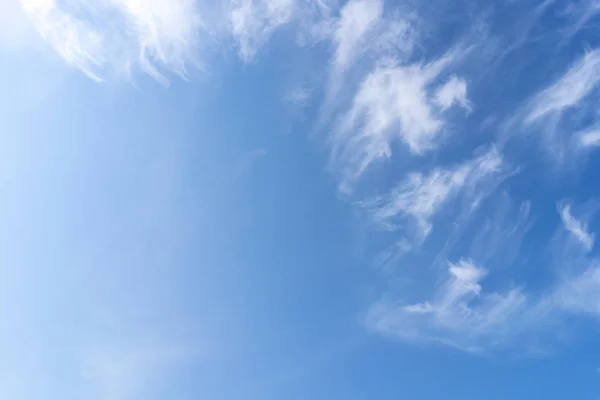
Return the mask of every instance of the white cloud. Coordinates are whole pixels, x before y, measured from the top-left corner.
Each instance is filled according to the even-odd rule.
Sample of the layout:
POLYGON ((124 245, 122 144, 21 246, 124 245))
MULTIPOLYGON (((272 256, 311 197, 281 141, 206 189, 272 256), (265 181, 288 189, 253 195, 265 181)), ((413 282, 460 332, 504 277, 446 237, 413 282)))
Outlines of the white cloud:
POLYGON ((373 54, 377 56, 400 57, 411 53, 416 37, 414 29, 415 15, 406 8, 399 13, 390 10, 388 14, 384 16, 384 0, 351 0, 341 9, 339 18, 335 23, 331 36, 335 49, 333 60, 334 71, 339 74, 350 68, 352 64, 365 54, 373 54))
POLYGON ((345 191, 351 191, 352 185, 369 166, 378 159, 391 157, 391 142, 399 138, 413 154, 421 154, 439 145, 439 137, 444 128, 445 121, 441 113, 441 109, 431 97, 430 88, 434 80, 452 62, 452 57, 448 56, 427 65, 396 66, 381 66, 372 71, 361 84, 350 108, 342 119, 338 128, 334 133, 333 142, 332 161, 341 171, 342 178, 341 189, 345 191))
POLYGON ((129 74, 133 67, 138 67, 154 78, 164 83, 167 81, 166 73, 174 73, 185 77, 187 64, 198 65, 197 54, 201 24, 200 17, 194 0, 151 0, 142 2, 138 0, 96 0, 73 2, 58 2, 54 0, 21 0, 21 6, 41 36, 71 65, 97 81, 103 80, 106 73, 129 74))
POLYGON ((503 292, 491 292, 484 290, 482 284, 489 272, 475 265, 472 261, 464 259, 455 264, 449 264, 448 272, 443 282, 434 293, 431 300, 419 303, 407 304, 384 299, 374 304, 369 311, 366 322, 369 328, 381 334, 410 342, 432 342, 472 352, 482 352, 515 346, 526 349, 547 334, 553 335, 552 328, 564 325, 571 315, 583 315, 593 318, 600 318, 600 270, 594 260, 579 273, 561 276, 546 294, 536 296, 525 293, 522 289, 513 287, 503 292))
POLYGON ((556 292, 554 296, 556 303, 564 309, 572 313, 581 313, 596 316, 600 315, 600 268, 596 267, 590 267, 577 276, 562 283, 556 292))
POLYGON ((97 72, 105 64, 103 45, 104 40, 101 33, 86 23, 74 17, 60 7, 52 0, 22 0, 22 7, 42 37, 49 42, 60 55, 64 58, 66 62, 79 69, 91 78, 97 81, 102 81, 97 72))
POLYGON ((570 208, 570 205, 566 204, 567 205, 559 205, 559 210, 561 218, 564 228, 578 240, 584 248, 588 251, 592 250, 594 243, 595 239, 594 235, 587 230, 587 224, 583 221, 581 221, 572 216, 570 208))
POLYGON ((577 166, 582 160, 580 150, 594 145, 594 131, 598 123, 598 116, 593 98, 597 95, 600 83, 600 75, 597 71, 600 67, 600 50, 596 49, 588 52, 576 59, 564 73, 544 88, 531 96, 524 107, 509 119, 504 129, 506 133, 516 130, 520 130, 524 133, 537 133, 543 148, 552 158, 553 167, 577 166))
POLYGON ((346 68, 356 54, 358 46, 362 45, 366 33, 374 27, 381 18, 383 10, 383 1, 379 0, 352 0, 344 6, 340 12, 340 17, 334 35, 334 40, 336 44, 336 50, 334 60, 335 67, 342 69, 346 68))
MULTIPOLYGON (((557 329, 569 327, 572 316, 578 315, 590 318, 600 318, 600 274, 599 259, 588 257, 594 235, 588 232, 584 224, 572 217, 568 205, 559 207, 565 229, 576 237, 583 245, 574 249, 568 241, 562 240, 554 241, 551 262, 555 272, 553 282, 542 291, 527 292, 521 287, 510 286, 507 290, 485 290, 485 282, 490 272, 469 259, 464 258, 455 263, 449 263, 448 270, 431 295, 419 302, 397 301, 391 294, 375 303, 368 312, 366 322, 369 328, 381 334, 411 342, 415 341, 432 342, 474 352, 479 352, 516 347, 520 349, 539 348, 541 338, 554 339, 558 338, 557 329)), ((502 260, 502 256, 486 260, 493 265, 502 260)), ((564 228, 558 227, 556 237, 560 238, 564 228)))
POLYGON ((600 11, 600 3, 596 0, 581 0, 583 1, 574 2, 567 8, 566 13, 567 15, 572 17, 572 19, 568 25, 567 31, 565 36, 565 40, 571 39, 574 35, 587 27, 589 27, 588 22, 594 18, 600 11))
POLYGON ((581 132, 576 135, 579 140, 579 144, 584 147, 596 147, 600 146, 600 129, 595 128, 581 132))
POLYGON ((490 346, 501 346, 519 329, 513 326, 518 320, 523 321, 525 314, 531 315, 527 297, 520 289, 511 289, 504 293, 493 292, 489 293, 484 292, 481 283, 488 272, 467 260, 460 260, 457 264, 449 264, 448 277, 435 294, 432 301, 428 302, 405 305, 382 301, 374 305, 369 313, 367 322, 371 328, 383 334, 410 341, 431 341, 460 348, 469 351, 481 351, 490 346))
MULTIPOLYGON (((328 16, 311 25, 311 36, 330 41, 334 51, 331 57, 331 62, 325 96, 320 112, 317 131, 323 129, 325 125, 331 123, 337 113, 347 107, 361 80, 373 67, 373 62, 377 65, 401 65, 411 53, 416 39, 414 26, 416 18, 413 13, 406 10, 392 10, 384 14, 384 0, 350 0, 340 9, 338 18, 328 16)), ((383 72, 383 69, 375 68, 372 73, 383 72)), ((367 83, 362 81, 363 86, 367 83)))
POLYGON ((247 62, 253 59, 257 51, 269 38, 275 29, 291 21, 294 13, 295 5, 295 0, 236 0, 232 2, 229 18, 231 32, 233 36, 237 41, 239 46, 239 54, 242 59, 247 62))
POLYGON ((402 182, 388 194, 365 203, 370 211, 373 219, 381 227, 385 229, 396 229, 399 222, 406 226, 406 216, 416 221, 417 229, 417 241, 424 239, 429 233, 431 229, 431 219, 449 199, 453 198, 459 191, 466 189, 471 197, 476 197, 477 192, 481 185, 498 174, 504 168, 502 158, 495 148, 478 157, 449 169, 435 169, 427 174, 417 173, 412 173, 402 182))
POLYGON ((594 50, 587 53, 571 66, 565 74, 534 97, 531 103, 529 112, 525 120, 526 123, 531 123, 546 117, 556 117, 560 119, 562 113, 567 110, 577 105, 593 91, 597 87, 600 82, 600 74, 597 72, 600 67, 600 50, 594 50))
POLYGON ((435 92, 435 102, 440 106, 443 111, 451 107, 456 103, 469 111, 471 107, 467 95, 467 85, 464 79, 453 76, 435 92))

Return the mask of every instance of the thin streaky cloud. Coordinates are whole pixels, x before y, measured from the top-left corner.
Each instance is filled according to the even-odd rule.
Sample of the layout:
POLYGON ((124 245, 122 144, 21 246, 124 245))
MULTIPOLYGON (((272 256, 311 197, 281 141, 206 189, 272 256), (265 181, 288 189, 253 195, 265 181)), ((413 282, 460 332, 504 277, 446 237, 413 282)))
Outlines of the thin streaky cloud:
POLYGON ((596 0, 582 0, 573 4, 568 13, 572 18, 573 21, 567 29, 564 35, 564 40, 569 40, 573 38, 573 36, 585 29, 590 27, 589 21, 591 20, 600 13, 600 3, 596 0))
POLYGON ((566 73, 534 97, 531 103, 529 112, 525 119, 525 123, 532 123, 542 119, 542 118, 554 116, 561 117, 561 113, 577 105, 584 99, 597 87, 600 82, 600 76, 597 72, 600 65, 600 51, 594 50, 585 54, 568 69, 566 73))
POLYGON ((600 129, 592 129, 581 132, 576 135, 579 141, 579 144, 583 147, 588 147, 588 148, 600 146, 600 129))
POLYGON ((265 44, 276 29, 288 23, 293 19, 296 6, 296 0, 234 0, 229 11, 229 21, 231 33, 238 45, 238 52, 241 59, 247 63, 253 60, 258 50, 265 44))
POLYGON ((164 84, 168 84, 168 74, 176 74, 186 78, 188 66, 200 67, 197 53, 202 26, 200 15, 195 2, 191 0, 150 0, 142 3, 135 0, 93 0, 75 5, 56 2, 52 0, 21 0, 21 6, 31 22, 40 34, 69 65, 80 70, 89 77, 97 81, 103 81, 107 75, 128 76, 137 68, 164 84))
POLYGON ((600 53, 599 49, 594 49, 577 58, 562 74, 540 90, 529 96, 524 106, 517 110, 505 123, 503 131, 507 138, 511 132, 519 132, 523 134, 536 134, 544 151, 552 157, 553 167, 562 169, 566 166, 576 166, 581 164, 579 151, 593 142, 593 134, 585 137, 585 132, 591 132, 598 123, 598 118, 593 98, 597 95, 600 83, 600 75, 596 72, 600 66, 600 53))
POLYGON ((379 0, 352 0, 345 5, 340 12, 340 17, 334 35, 334 40, 336 44, 336 50, 334 58, 334 63, 337 69, 345 69, 356 55, 358 47, 362 45, 366 34, 372 29, 382 17, 383 7, 383 1, 379 0))
POLYGON ((454 263, 449 263, 446 279, 434 295, 432 300, 421 303, 409 304, 398 304, 384 300, 375 304, 368 315, 367 324, 380 333, 408 341, 420 341, 433 342, 459 348, 466 351, 479 352, 491 346, 501 346, 512 336, 511 325, 524 316, 528 308, 528 298, 519 288, 512 288, 503 293, 499 292, 485 292, 481 284, 488 272, 484 269, 475 265, 469 260, 464 259, 454 263))
POLYGON ((600 270, 597 266, 597 260, 587 260, 580 272, 561 276, 555 280, 550 289, 541 294, 526 293, 522 287, 511 286, 503 291, 490 291, 485 289, 484 283, 490 271, 475 264, 471 259, 462 259, 455 263, 449 263, 441 285, 434 292, 430 299, 419 303, 407 303, 388 297, 376 302, 368 311, 366 323, 369 328, 383 335, 409 342, 425 342, 448 346, 475 353, 485 353, 500 349, 515 348, 526 349, 540 337, 545 336, 555 327, 563 326, 571 315, 584 315, 594 319, 600 317, 600 270))
POLYGON ((554 296, 557 304, 561 307, 569 312, 577 314, 584 314, 596 317, 600 315, 600 268, 593 266, 586 269, 580 274, 570 279, 564 281, 557 290, 554 296))
POLYGON ((401 13, 391 9, 389 13, 384 13, 384 0, 351 0, 343 5, 337 18, 328 16, 311 25, 312 36, 330 44, 333 49, 330 61, 326 89, 317 124, 317 132, 324 129, 343 113, 356 88, 360 86, 360 79, 374 70, 373 65, 388 64, 401 65, 409 58, 415 44, 417 35, 414 27, 416 18, 414 13, 403 9, 401 13))
POLYGON ((330 18, 322 22, 318 29, 318 35, 325 40, 330 40, 334 50, 331 60, 331 67, 328 85, 319 126, 329 122, 331 115, 338 105, 340 93, 346 86, 348 82, 344 77, 354 65, 354 61, 360 60, 368 43, 372 44, 377 36, 378 27, 381 23, 383 8, 383 0, 351 0, 340 9, 338 18, 330 18))
POLYGON ((104 39, 102 33, 93 27, 64 10, 52 0, 22 0, 21 4, 24 11, 43 39, 49 42, 59 55, 70 65, 80 70, 86 75, 92 79, 99 82, 103 80, 99 74, 105 63, 104 39))
MULTIPOLYGON (((557 339, 553 333, 555 329, 568 327, 573 315, 597 320, 600 316, 600 277, 599 258, 589 256, 596 236, 588 230, 586 223, 572 216, 569 204, 559 204, 558 209, 564 224, 556 228, 555 237, 563 237, 565 230, 577 240, 578 246, 573 247, 572 242, 561 240, 553 242, 554 255, 551 261, 554 272, 550 284, 541 291, 527 291, 525 286, 510 284, 504 289, 490 290, 486 288, 486 280, 491 278, 496 268, 505 268, 503 255, 493 255, 486 260, 486 265, 479 264, 466 256, 448 264, 448 268, 440 279, 442 283, 436 286, 432 294, 417 302, 407 302, 403 300, 404 293, 397 295, 389 294, 373 304, 367 315, 366 323, 369 328, 383 335, 409 342, 425 342, 454 347, 468 352, 485 353, 500 349, 526 349, 540 344, 539 338, 543 337, 551 342, 557 339), (492 269, 487 265, 496 265, 492 269)), ((517 219, 518 225, 529 219, 529 203, 520 209, 517 219)))
POLYGON ((591 251, 594 245, 595 240, 595 236, 588 231, 586 221, 579 220, 572 215, 571 210, 571 205, 567 204, 559 204, 558 207, 561 219, 564 227, 587 251, 591 251))
POLYGON ((414 28, 416 16, 408 7, 399 12, 392 10, 387 14, 384 13, 384 0, 351 0, 341 8, 338 19, 332 25, 331 39, 335 50, 332 59, 334 74, 333 79, 340 79, 340 76, 355 64, 360 62, 359 57, 363 57, 367 54, 376 58, 387 57, 402 59, 412 51, 417 36, 414 28))
POLYGON ((492 149, 480 156, 451 168, 445 169, 437 168, 426 174, 420 173, 412 173, 396 187, 387 194, 364 203, 377 226, 386 230, 397 230, 400 226, 406 227, 406 218, 415 222, 416 226, 415 237, 407 239, 411 242, 419 243, 427 237, 432 228, 431 218, 440 211, 447 202, 461 191, 466 191, 469 196, 476 195, 481 184, 500 176, 505 167, 501 156, 496 149, 492 149))

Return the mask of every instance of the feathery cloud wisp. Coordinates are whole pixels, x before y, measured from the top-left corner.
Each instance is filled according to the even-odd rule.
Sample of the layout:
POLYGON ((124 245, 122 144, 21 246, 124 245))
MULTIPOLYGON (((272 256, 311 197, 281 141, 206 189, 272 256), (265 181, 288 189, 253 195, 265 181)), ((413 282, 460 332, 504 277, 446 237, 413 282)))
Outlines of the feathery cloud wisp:
MULTIPOLYGON (((473 352, 480 352, 517 346, 526 348, 541 336, 551 331, 550 327, 564 325, 570 316, 579 315, 594 318, 600 318, 600 270, 597 258, 589 258, 589 251, 593 245, 594 235, 587 231, 587 226, 570 215, 570 205, 558 206, 564 226, 557 228, 557 234, 562 234, 564 229, 575 237, 582 246, 578 246, 574 252, 571 244, 563 240, 556 243, 559 248, 559 257, 553 257, 552 263, 557 268, 553 283, 542 292, 526 292, 524 288, 511 286, 505 291, 485 291, 483 283, 490 271, 481 267, 468 258, 449 264, 448 272, 429 300, 415 303, 408 303, 387 297, 375 303, 370 309, 366 321, 368 326, 379 333, 406 341, 434 342, 473 352)), ((490 264, 494 264, 494 259, 489 259, 490 264)))
POLYGON ((464 79, 453 76, 436 91, 434 101, 444 110, 448 109, 456 103, 469 111, 471 107, 467 95, 467 85, 464 79))
POLYGON ((485 293, 480 283, 488 272, 467 260, 461 260, 457 263, 449 265, 447 278, 430 302, 402 305, 395 304, 385 301, 377 303, 370 311, 367 321, 370 327, 383 334, 410 341, 433 341, 471 351, 479 351, 488 346, 504 340, 503 336, 511 334, 509 326, 527 311, 527 297, 518 289, 512 289, 504 293, 485 293))
POLYGON ((525 123, 532 123, 546 117, 554 116, 561 117, 561 113, 577 105, 593 91, 597 87, 600 82, 600 75, 597 71, 600 66, 600 50, 595 50, 589 52, 583 56, 568 69, 565 74, 534 97, 531 103, 529 112, 525 119, 525 123))
POLYGON ((142 2, 135 0, 93 0, 76 5, 52 0, 20 0, 23 9, 39 33, 64 59, 69 65, 80 70, 94 80, 101 81, 107 72, 115 72, 119 74, 130 74, 133 67, 138 67, 158 81, 167 83, 166 73, 174 73, 185 77, 187 64, 197 65, 197 54, 201 24, 199 13, 193 0, 151 0, 142 2))
POLYGON ((334 36, 334 40, 336 44, 336 50, 334 58, 334 64, 337 68, 342 69, 346 68, 356 54, 357 47, 361 45, 364 38, 368 31, 374 27, 381 18, 383 10, 383 1, 379 0, 370 1, 366 0, 352 0, 343 7, 340 13, 340 16, 334 36))
POLYGON ((439 137, 444 128, 445 120, 441 114, 442 108, 432 97, 430 90, 433 81, 452 62, 452 56, 447 56, 424 66, 419 65, 384 67, 378 67, 367 76, 360 86, 353 100, 352 106, 345 114, 338 129, 334 132, 332 157, 334 165, 339 165, 343 177, 341 187, 342 191, 351 191, 352 185, 369 166, 378 159, 391 157, 391 142, 398 139, 406 145, 411 153, 418 155, 437 146, 439 137))
POLYGON ((232 3, 232 7, 229 13, 229 18, 231 33, 238 43, 240 57, 247 62, 251 61, 260 47, 266 42, 275 29, 287 23, 292 19, 295 6, 295 0, 237 0, 232 3))
POLYGON ((586 130, 582 132, 578 133, 579 144, 583 147, 591 148, 592 147, 596 147, 600 146, 600 129, 594 128, 592 129, 586 130))
POLYGON ((424 239, 429 233, 431 229, 430 218, 438 212, 441 206, 463 189, 468 189, 472 194, 477 187, 493 177, 503 170, 503 159, 494 147, 486 153, 450 169, 436 169, 427 174, 413 173, 386 195, 367 202, 366 204, 375 222, 384 229, 396 229, 396 224, 408 217, 416 221, 418 242, 424 239))
POLYGON ((595 316, 600 315, 600 268, 594 267, 590 267, 577 276, 567 281, 563 282, 555 294, 555 298, 558 305, 564 309, 572 313, 580 313, 595 316))
POLYGON ((587 230, 587 224, 583 221, 576 219, 571 213, 570 204, 566 204, 564 205, 559 205, 559 211, 564 228, 579 241, 584 248, 588 251, 592 250, 594 243, 595 239, 594 235, 587 230))

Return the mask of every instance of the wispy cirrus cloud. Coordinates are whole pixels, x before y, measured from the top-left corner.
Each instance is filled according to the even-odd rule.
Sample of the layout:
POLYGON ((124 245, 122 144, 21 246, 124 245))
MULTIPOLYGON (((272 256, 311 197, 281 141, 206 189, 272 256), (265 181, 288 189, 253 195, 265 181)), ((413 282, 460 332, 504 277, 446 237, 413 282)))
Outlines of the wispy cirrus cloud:
POLYGON ((453 76, 439 88, 435 94, 434 101, 439 105, 442 110, 445 110, 451 107, 455 104, 457 104, 469 111, 471 107, 467 94, 467 84, 464 79, 453 76))
POLYGON ((561 307, 571 313, 578 314, 584 314, 595 317, 600 316, 600 268, 597 268, 597 262, 578 275, 562 283, 554 295, 557 303, 561 307))
MULTIPOLYGON (((350 193, 353 185, 374 161, 391 157, 393 142, 398 141, 404 144, 410 153, 419 155, 438 147, 440 136, 444 131, 446 121, 441 112, 455 103, 461 96, 460 82, 458 90, 444 85, 440 87, 434 83, 436 79, 452 62, 453 56, 450 54, 429 64, 378 66, 362 81, 349 109, 343 116, 339 125, 333 135, 332 161, 341 171, 342 178, 341 189, 350 193)), ((463 101, 467 102, 465 93, 463 101)))
POLYGON ((566 39, 571 39, 576 34, 589 27, 589 23, 600 11, 600 3, 596 0, 582 0, 571 4, 567 11, 568 16, 570 16, 572 20, 567 30, 566 39))
POLYGON ((384 14, 384 0, 351 0, 341 8, 337 20, 331 23, 330 38, 334 47, 334 52, 332 59, 334 74, 333 79, 339 79, 339 75, 347 71, 356 63, 360 63, 360 58, 365 56, 369 58, 390 57, 397 60, 403 59, 410 54, 415 44, 417 34, 415 26, 417 21, 415 15, 408 7, 399 12, 393 9, 384 14))
POLYGON ((63 57, 67 63, 79 69, 89 77, 97 81, 102 81, 99 75, 100 71, 104 65, 106 55, 103 50, 103 36, 96 28, 75 17, 51 0, 25 0, 21 2, 23 9, 43 39, 49 42, 59 55, 63 57))
POLYGON ((231 33, 238 44, 239 51, 239 55, 244 61, 249 62, 254 58, 259 48, 264 45, 275 30, 279 27, 289 22, 293 19, 296 2, 295 0, 234 0, 229 11, 229 20, 231 33))
POLYGON ((587 52, 573 63, 564 73, 550 84, 532 96, 526 105, 523 112, 518 112, 519 117, 526 132, 532 131, 540 135, 541 141, 546 151, 562 164, 563 161, 577 161, 577 150, 594 147, 596 126, 599 121, 593 99, 597 93, 600 83, 600 75, 596 72, 600 66, 600 51, 596 49, 587 52))
POLYGON ((600 76, 597 72, 600 62, 600 50, 593 50, 585 54, 568 69, 565 74, 544 89, 533 98, 530 105, 530 109, 525 119, 525 123, 531 123, 549 118, 554 119, 555 122, 559 122, 562 117, 562 113, 577 105, 583 100, 597 87, 600 82, 600 76))
POLYGON ((578 140, 580 146, 587 148, 594 148, 600 146, 600 129, 596 128, 590 128, 592 129, 585 130, 577 133, 576 136, 578 140))
POLYGON ((76 2, 58 2, 54 0, 21 0, 22 8, 39 33, 69 65, 80 70, 95 81, 102 81, 107 74, 129 75, 134 69, 138 68, 160 82, 167 83, 169 74, 176 74, 185 77, 187 65, 198 66, 198 48, 202 26, 200 15, 194 0, 153 0, 142 2, 134 0, 96 0, 76 2))
POLYGON ((506 169, 501 156, 496 149, 492 149, 482 155, 463 163, 447 169, 438 168, 426 173, 412 173, 386 195, 364 202, 371 216, 378 226, 387 230, 396 230, 399 223, 405 228, 407 220, 416 222, 416 231, 412 232, 414 237, 409 238, 409 242, 418 243, 425 239, 432 229, 431 218, 440 211, 443 205, 462 191, 472 198, 477 194, 483 185, 500 177, 502 171, 506 169))
POLYGON ((504 192, 490 199, 490 207, 493 211, 478 215, 463 226, 460 222, 453 225, 458 229, 467 228, 470 234, 448 239, 452 247, 452 241, 467 241, 460 243, 469 248, 468 257, 477 263, 492 268, 496 267, 501 268, 513 267, 515 262, 518 261, 525 238, 533 226, 536 218, 532 214, 532 201, 515 202, 508 193, 504 192))
POLYGON ((338 9, 336 0, 312 0, 308 1, 294 0, 228 0, 226 8, 228 32, 236 44, 238 54, 242 61, 249 63, 255 59, 261 48, 265 47, 271 38, 277 31, 285 29, 295 34, 296 38, 295 43, 291 43, 292 47, 305 45, 323 41, 331 37, 335 29, 335 18, 331 16, 338 9))
MULTIPOLYGON (((493 270, 488 269, 469 258, 462 258, 455 262, 449 262, 440 285, 436 287, 428 300, 420 302, 405 302, 388 295, 373 305, 369 311, 366 322, 369 328, 384 335, 410 342, 428 342, 454 347, 471 352, 484 352, 515 347, 526 348, 556 327, 563 327, 570 316, 581 315, 600 319, 600 271, 597 258, 587 256, 591 247, 594 235, 586 230, 585 224, 570 216, 569 205, 558 208, 562 223, 554 234, 559 236, 566 232, 575 237, 581 245, 575 253, 567 241, 556 242, 555 246, 561 247, 558 257, 553 257, 552 263, 556 268, 556 275, 548 288, 540 292, 526 290, 524 286, 509 285, 505 290, 486 290, 486 280, 490 280, 490 285, 499 286, 493 280, 493 270)), ((493 257, 485 260, 494 265, 493 257)))
POLYGON ((517 319, 522 324, 526 314, 529 314, 527 296, 518 288, 512 288, 503 293, 499 292, 485 292, 480 284, 487 274, 486 270, 473 264, 470 260, 463 260, 449 264, 446 278, 431 300, 427 302, 403 305, 385 300, 375 304, 370 311, 367 322, 372 328, 383 334, 410 341, 430 341, 476 352, 493 345, 499 344, 512 334, 517 319))
POLYGON ((382 17, 383 9, 383 0, 352 0, 345 5, 341 10, 339 19, 334 34, 334 41, 336 48, 333 61, 336 69, 346 69, 357 54, 359 49, 364 43, 367 33, 374 28, 382 17))
POLYGON ((564 228, 588 251, 592 250, 594 244, 595 238, 594 234, 590 233, 585 222, 577 219, 571 213, 571 206, 568 204, 558 204, 559 211, 564 228))
POLYGON ((377 71, 378 67, 402 65, 409 57, 415 43, 414 14, 410 12, 399 13, 392 10, 384 14, 384 0, 352 0, 345 3, 340 9, 337 17, 328 17, 313 25, 318 28, 320 40, 328 42, 332 49, 327 80, 318 128, 321 131, 326 125, 335 123, 348 107, 353 96, 365 77, 377 71))

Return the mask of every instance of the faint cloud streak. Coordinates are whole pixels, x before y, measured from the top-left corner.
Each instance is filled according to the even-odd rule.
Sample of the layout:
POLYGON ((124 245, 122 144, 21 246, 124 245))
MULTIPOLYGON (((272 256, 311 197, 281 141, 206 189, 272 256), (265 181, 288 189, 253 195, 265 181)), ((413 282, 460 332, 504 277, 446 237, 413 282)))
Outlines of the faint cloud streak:
POLYGON ((197 56, 199 37, 202 26, 199 13, 193 0, 153 0, 142 2, 135 0, 95 0, 64 3, 53 0, 20 0, 23 9, 39 33, 69 65, 81 71, 95 81, 103 81, 108 74, 113 73, 129 76, 136 66, 162 84, 168 84, 167 74, 176 74, 186 78, 186 65, 199 66, 197 56))

